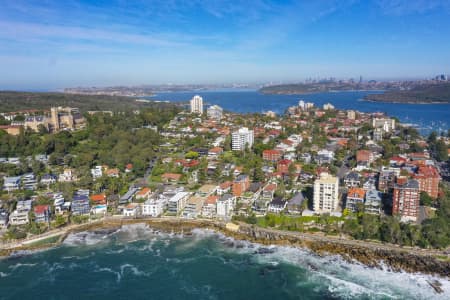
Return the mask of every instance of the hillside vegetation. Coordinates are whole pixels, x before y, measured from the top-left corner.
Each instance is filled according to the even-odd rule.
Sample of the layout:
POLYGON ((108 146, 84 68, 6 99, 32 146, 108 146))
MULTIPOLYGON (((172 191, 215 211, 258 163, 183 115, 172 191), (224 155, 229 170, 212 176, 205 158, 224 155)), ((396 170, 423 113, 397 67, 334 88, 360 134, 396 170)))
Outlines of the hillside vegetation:
POLYGON ((150 104, 143 102, 136 102, 134 98, 119 96, 93 95, 83 95, 59 93, 46 93, 20 92, 0 91, 0 111, 3 112, 15 111, 27 109, 48 109, 52 106, 64 106, 77 107, 83 112, 91 110, 123 111, 133 109, 137 109, 148 106, 150 104))

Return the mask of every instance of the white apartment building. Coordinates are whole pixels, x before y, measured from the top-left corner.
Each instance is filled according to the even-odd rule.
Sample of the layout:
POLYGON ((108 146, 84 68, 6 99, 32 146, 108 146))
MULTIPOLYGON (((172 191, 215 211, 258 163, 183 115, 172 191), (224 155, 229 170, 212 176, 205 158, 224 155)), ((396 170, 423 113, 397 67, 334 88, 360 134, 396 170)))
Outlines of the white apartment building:
POLYGON ((157 217, 161 215, 162 214, 164 210, 165 202, 163 199, 149 199, 142 204, 142 215, 147 216, 157 217))
POLYGON ((372 121, 372 127, 376 128, 374 129, 380 128, 385 132, 391 132, 395 130, 395 119, 387 118, 373 118, 372 121))
POLYGON ((192 113, 204 114, 203 113, 203 100, 201 96, 197 95, 195 95, 190 101, 191 114, 192 113))
POLYGON ((235 206, 236 200, 236 198, 230 194, 225 194, 218 200, 216 204, 217 212, 217 217, 220 218, 230 218, 232 215, 235 206))
POLYGON ((178 192, 178 193, 173 196, 173 197, 169 199, 168 204, 168 212, 172 214, 178 215, 184 208, 187 202, 187 201, 191 194, 188 192, 178 192))
POLYGON ((249 130, 248 128, 244 127, 240 129, 239 130, 232 133, 232 150, 235 151, 242 151, 246 149, 247 144, 249 148, 251 148, 253 144, 254 140, 254 134, 253 130, 249 130))
POLYGON ((207 108, 207 117, 211 119, 220 120, 222 119, 223 111, 222 107, 221 107, 217 105, 214 105, 207 108))
POLYGON ((323 109, 326 110, 334 110, 335 108, 331 103, 327 103, 323 105, 323 109))
POLYGON ((339 201, 339 179, 327 173, 322 173, 319 178, 315 180, 314 185, 313 207, 314 211, 319 213, 330 212, 336 211, 338 207, 339 201))

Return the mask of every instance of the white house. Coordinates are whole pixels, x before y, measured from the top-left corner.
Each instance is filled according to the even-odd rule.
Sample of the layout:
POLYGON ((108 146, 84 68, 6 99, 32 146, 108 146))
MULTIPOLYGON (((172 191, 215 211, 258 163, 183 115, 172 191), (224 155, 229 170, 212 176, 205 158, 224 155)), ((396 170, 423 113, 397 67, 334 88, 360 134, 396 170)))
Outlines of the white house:
POLYGON ((93 178, 94 180, 98 178, 102 177, 103 173, 102 168, 102 166, 96 166, 90 170, 93 178))
POLYGON ((123 216, 128 217, 133 217, 135 218, 141 215, 141 206, 137 203, 129 203, 128 205, 124 207, 123 212, 123 216))

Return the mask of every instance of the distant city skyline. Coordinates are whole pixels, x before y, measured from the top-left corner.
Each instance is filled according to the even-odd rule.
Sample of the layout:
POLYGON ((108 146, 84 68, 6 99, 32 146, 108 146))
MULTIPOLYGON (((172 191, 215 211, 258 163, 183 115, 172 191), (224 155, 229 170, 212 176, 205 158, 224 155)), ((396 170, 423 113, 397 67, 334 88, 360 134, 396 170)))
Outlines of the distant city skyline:
POLYGON ((171 83, 178 84, 196 84, 294 82, 306 79, 327 77, 363 79, 423 79, 450 73, 450 39, 446 38, 446 30, 450 25, 450 1, 405 0, 283 1, 254 0, 243 3, 236 1, 109 1, 37 1, 4 0, 0 12, 0 89, 19 90, 46 90, 80 86, 146 85, 171 83))

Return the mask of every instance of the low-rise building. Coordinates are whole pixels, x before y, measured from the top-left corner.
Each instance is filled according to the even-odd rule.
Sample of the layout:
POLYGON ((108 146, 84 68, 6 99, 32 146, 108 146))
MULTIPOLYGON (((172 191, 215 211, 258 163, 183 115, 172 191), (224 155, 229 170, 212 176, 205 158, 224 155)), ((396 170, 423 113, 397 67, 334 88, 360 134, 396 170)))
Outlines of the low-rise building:
POLYGON ((287 203, 287 201, 281 197, 275 197, 269 204, 267 210, 269 212, 275 213, 279 213, 286 209, 287 203))
POLYGON ((291 214, 299 214, 301 213, 303 209, 304 203, 306 200, 304 197, 302 192, 298 192, 288 201, 287 206, 288 212, 291 214))
POLYGON ((9 219, 9 224, 12 225, 24 225, 29 223, 29 212, 31 211, 31 207, 32 201, 30 200, 22 200, 17 202, 16 209, 10 214, 9 219))
POLYGON ((366 192, 365 199, 364 208, 366 213, 373 214, 379 214, 381 213, 382 201, 381 193, 379 191, 375 190, 369 190, 366 192))
POLYGON ((90 212, 90 205, 88 196, 84 195, 75 195, 71 203, 71 211, 73 215, 82 215, 89 214, 90 212))
POLYGON ((148 197, 149 197, 151 193, 151 189, 147 187, 145 187, 140 190, 140 191, 136 193, 136 198, 137 200, 148 199, 148 197))
POLYGON ((34 207, 34 212, 35 220, 33 220, 37 223, 48 223, 50 220, 51 211, 50 210, 50 206, 48 205, 38 205, 34 207))
POLYGON ((59 174, 58 182, 70 182, 77 181, 78 179, 76 175, 74 170, 72 169, 66 169, 62 172, 64 173, 59 174))
POLYGON ((361 185, 361 179, 359 173, 355 172, 349 172, 345 177, 344 179, 344 183, 347 188, 350 188, 357 187, 361 185))
POLYGON ((196 194, 201 197, 207 197, 211 195, 216 192, 218 186, 210 184, 204 184, 206 185, 202 185, 197 191, 196 194))
POLYGON ((9 217, 8 212, 4 209, 0 208, 0 229, 4 229, 8 227, 9 217))
POLYGON ((362 209, 363 207, 364 202, 365 198, 365 190, 361 188, 350 188, 347 193, 346 208, 351 211, 354 212, 358 211, 358 209, 362 209))
POLYGON ((264 150, 262 156, 263 154, 263 159, 269 161, 275 162, 281 159, 283 155, 282 151, 273 149, 274 150, 264 150))
POLYGON ((22 175, 21 180, 22 185, 23 189, 28 190, 35 190, 37 187, 37 181, 34 174, 33 173, 30 173, 22 175))
POLYGON ((124 207, 122 212, 124 217, 131 217, 136 218, 140 216, 141 214, 141 206, 137 203, 129 203, 124 207))
POLYGON ((233 195, 237 197, 241 196, 249 187, 250 186, 249 177, 246 175, 239 175, 235 180, 232 187, 233 195))
POLYGON ((56 183, 57 179, 57 177, 55 175, 51 174, 46 174, 42 176, 40 180, 40 183, 48 186, 52 184, 56 183))
POLYGON ((19 189, 20 187, 21 178, 20 176, 17 176, 13 177, 5 177, 4 180, 3 189, 8 192, 14 191, 19 189))

